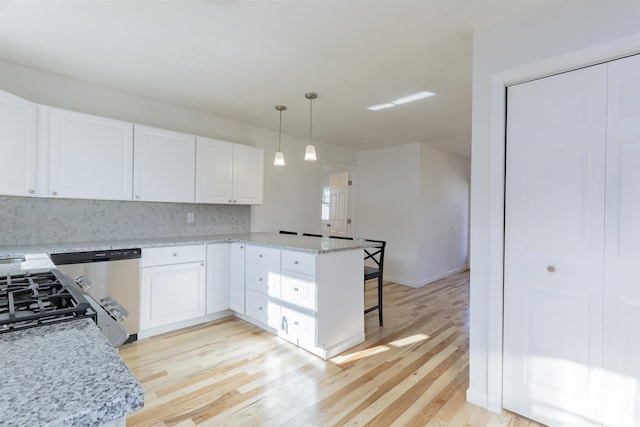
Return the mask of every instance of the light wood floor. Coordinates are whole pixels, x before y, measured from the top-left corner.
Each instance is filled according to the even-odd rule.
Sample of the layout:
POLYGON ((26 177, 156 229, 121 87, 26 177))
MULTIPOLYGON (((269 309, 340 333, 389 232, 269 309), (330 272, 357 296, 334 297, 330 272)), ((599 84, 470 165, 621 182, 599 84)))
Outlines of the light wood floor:
MULTIPOLYGON (((248 323, 233 317, 142 340, 122 347, 119 353, 146 390, 144 409, 126 418, 129 426, 346 426, 540 426, 534 422, 511 413, 494 414, 466 402, 465 393, 468 386, 469 332, 469 271, 448 277, 418 290, 392 283, 385 284, 385 327, 379 328, 376 311, 366 315, 366 342, 328 361, 324 361, 248 323)), ((374 282, 367 285, 366 302, 375 301, 374 282)))

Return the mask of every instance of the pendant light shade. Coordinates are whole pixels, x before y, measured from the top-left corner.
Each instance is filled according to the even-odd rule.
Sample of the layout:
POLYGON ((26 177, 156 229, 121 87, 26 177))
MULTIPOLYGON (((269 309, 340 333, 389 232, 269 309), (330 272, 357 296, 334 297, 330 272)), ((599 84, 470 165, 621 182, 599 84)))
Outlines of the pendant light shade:
POLYGON ((310 92, 305 94, 305 98, 309 100, 309 109, 310 113, 309 126, 309 143, 306 147, 304 160, 309 161, 314 161, 317 159, 316 155, 316 151, 315 147, 313 143, 312 122, 312 106, 313 100, 318 97, 317 93, 310 92))
POLYGON ((279 131, 278 150, 275 154, 274 162, 274 166, 285 166, 284 154, 281 150, 282 123, 282 112, 288 108, 282 105, 278 105, 274 107, 279 113, 279 131))

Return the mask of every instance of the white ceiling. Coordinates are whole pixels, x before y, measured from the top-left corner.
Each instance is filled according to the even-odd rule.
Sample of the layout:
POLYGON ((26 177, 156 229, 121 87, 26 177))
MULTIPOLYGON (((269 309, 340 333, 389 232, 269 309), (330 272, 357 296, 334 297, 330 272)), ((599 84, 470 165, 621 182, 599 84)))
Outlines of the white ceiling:
POLYGON ((304 92, 315 91, 320 95, 313 103, 314 140, 358 150, 417 142, 423 142, 470 158, 471 132, 472 30, 534 10, 545 2, 520 0, 415 0, 98 0, 18 1, 0 0, 0 59, 272 129, 278 128, 277 103, 289 106, 283 114, 283 132, 309 138, 309 105, 304 92), (435 92, 438 96, 374 113, 365 108, 423 90, 435 92))

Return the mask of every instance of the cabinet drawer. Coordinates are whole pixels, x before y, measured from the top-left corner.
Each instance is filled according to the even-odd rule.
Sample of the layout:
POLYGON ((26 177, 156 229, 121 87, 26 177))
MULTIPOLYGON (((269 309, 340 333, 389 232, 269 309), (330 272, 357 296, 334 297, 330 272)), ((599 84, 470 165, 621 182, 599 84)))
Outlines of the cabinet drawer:
POLYGON ((300 345, 307 345, 316 346, 316 321, 315 317, 309 314, 283 307, 281 309, 281 319, 279 329, 284 336, 286 338, 300 345))
POLYGON ((258 263, 280 268, 280 249, 249 245, 246 245, 246 261, 258 263))
POLYGON ((316 268, 316 254, 295 251, 283 250, 282 253, 282 269, 298 272, 303 274, 315 276, 316 268))
POLYGON ((281 280, 281 299, 293 305, 316 311, 316 286, 314 276, 309 276, 287 271, 283 273, 281 280))
POLYGON ((143 267, 184 263, 193 262, 204 262, 206 258, 206 249, 205 245, 187 245, 183 246, 178 246, 151 248, 142 248, 141 265, 143 267))
POLYGON ((245 277, 246 283, 246 288, 267 295, 278 298, 280 297, 280 269, 266 265, 249 262, 246 262, 246 269, 245 277))
POLYGON ((278 304, 269 299, 269 297, 263 294, 247 289, 246 294, 246 314, 247 316, 264 324, 277 328, 280 317, 280 308, 278 304))

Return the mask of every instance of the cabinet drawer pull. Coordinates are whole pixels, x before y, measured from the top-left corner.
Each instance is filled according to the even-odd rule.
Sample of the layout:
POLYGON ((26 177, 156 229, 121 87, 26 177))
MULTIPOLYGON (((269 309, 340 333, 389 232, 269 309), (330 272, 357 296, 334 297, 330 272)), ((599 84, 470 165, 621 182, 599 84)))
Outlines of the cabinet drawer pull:
POLYGON ((56 191, 52 191, 52 195, 56 196, 57 194, 58 196, 58 192, 56 191))
POLYGON ((35 190, 33 189, 29 189, 29 193, 31 194, 35 194, 35 190))
POLYGON ((260 277, 259 276, 258 281, 262 282, 264 280, 262 279, 264 278, 260 277))
POLYGON ((261 306, 259 306, 259 311, 262 311, 263 309, 263 307, 261 306))
POLYGON ((294 287, 294 291, 297 292, 299 292, 299 288, 298 287, 294 287))
POLYGON ((176 257, 178 256, 178 253, 177 252, 173 252, 173 256, 176 257))
POLYGON ((298 321, 294 321, 294 325, 298 326, 299 324, 299 322, 298 321))
POLYGON ((259 254, 259 258, 263 258, 263 254, 259 254))
POLYGON ((300 264, 299 263, 299 261, 295 260, 294 263, 296 265, 300 264))

